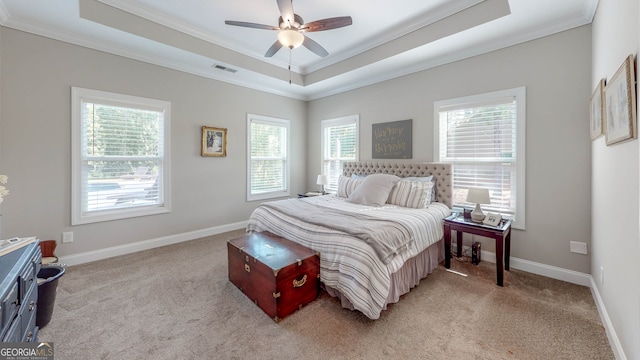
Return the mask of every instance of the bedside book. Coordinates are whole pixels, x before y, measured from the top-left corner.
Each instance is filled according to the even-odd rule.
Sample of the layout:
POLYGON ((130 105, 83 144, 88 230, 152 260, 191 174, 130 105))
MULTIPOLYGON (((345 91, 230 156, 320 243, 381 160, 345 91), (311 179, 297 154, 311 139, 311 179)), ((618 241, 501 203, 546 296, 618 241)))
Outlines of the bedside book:
POLYGON ((318 196, 323 195, 323 193, 319 192, 307 192, 303 195, 308 196, 318 196))

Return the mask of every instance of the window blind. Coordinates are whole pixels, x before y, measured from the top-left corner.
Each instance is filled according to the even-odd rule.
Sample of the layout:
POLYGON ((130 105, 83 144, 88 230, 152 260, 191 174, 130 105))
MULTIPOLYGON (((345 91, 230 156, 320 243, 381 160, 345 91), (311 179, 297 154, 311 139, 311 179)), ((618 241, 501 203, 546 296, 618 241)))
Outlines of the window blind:
POLYGON ((162 173, 162 157, 163 141, 161 129, 163 113, 156 111, 123 107, 90 102, 82 102, 83 146, 83 162, 86 170, 82 174, 82 208, 84 212, 117 208, 156 205, 163 203, 161 193, 158 189, 158 174, 162 173))
POLYGON ((282 197, 282 192, 288 191, 288 123, 285 121, 280 121, 256 118, 250 119, 250 132, 249 155, 250 159, 249 180, 249 197, 277 193, 282 197))
POLYGON ((339 177, 342 173, 344 162, 351 161, 357 161, 358 155, 358 116, 352 116, 350 117, 332 120, 326 120, 322 122, 323 134, 323 165, 322 174, 328 175, 329 184, 325 186, 326 190, 337 192, 339 177))
POLYGON ((169 145, 167 137, 170 126, 170 102, 73 87, 72 92, 72 225, 170 212, 170 198, 168 188, 170 182, 169 169, 169 145))
POLYGON ((509 215, 515 215, 517 206, 517 163, 518 159, 517 146, 517 104, 515 95, 473 103, 457 104, 440 108, 439 117, 439 148, 440 161, 454 163, 453 189, 453 206, 474 206, 466 202, 466 196, 469 188, 488 188, 490 193, 491 203, 482 206, 484 210, 509 215))

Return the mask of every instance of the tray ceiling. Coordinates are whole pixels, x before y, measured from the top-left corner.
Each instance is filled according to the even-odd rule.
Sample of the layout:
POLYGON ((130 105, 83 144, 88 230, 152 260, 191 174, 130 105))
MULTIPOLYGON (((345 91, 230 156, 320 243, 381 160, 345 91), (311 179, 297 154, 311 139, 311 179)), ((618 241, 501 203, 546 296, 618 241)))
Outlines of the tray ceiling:
POLYGON ((340 16, 351 16, 354 24, 342 28, 305 34, 329 51, 329 56, 321 57, 302 47, 291 50, 283 48, 270 58, 263 56, 276 39, 277 31, 247 28, 225 25, 225 20, 243 21, 276 26, 280 15, 276 0, 205 1, 201 0, 89 0, 67 1, 35 0, 0 0, 0 25, 214 79, 294 98, 309 100, 331 95, 520 43, 591 23, 598 0, 401 0, 393 1, 377 0, 323 1, 293 0, 293 8, 306 22, 340 16))

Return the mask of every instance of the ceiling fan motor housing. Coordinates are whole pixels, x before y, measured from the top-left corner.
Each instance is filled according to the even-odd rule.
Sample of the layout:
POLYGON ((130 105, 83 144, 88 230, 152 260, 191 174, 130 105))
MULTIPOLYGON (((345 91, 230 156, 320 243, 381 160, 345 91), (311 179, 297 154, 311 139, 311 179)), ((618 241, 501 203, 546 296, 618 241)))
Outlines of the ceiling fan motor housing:
POLYGON ((299 29, 304 23, 303 19, 299 16, 299 15, 295 14, 294 15, 293 23, 289 23, 289 22, 284 20, 282 16, 279 17, 278 22, 280 29, 284 30, 285 29, 289 28, 299 30, 299 29))

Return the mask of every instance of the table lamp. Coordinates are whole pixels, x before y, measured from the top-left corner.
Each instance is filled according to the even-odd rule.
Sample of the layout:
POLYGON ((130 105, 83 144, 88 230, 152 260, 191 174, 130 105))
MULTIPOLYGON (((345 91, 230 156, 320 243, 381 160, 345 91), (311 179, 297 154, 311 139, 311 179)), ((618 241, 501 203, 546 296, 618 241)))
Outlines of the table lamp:
POLYGON ((481 208, 480 204, 490 204, 490 199, 489 190, 485 188, 473 188, 468 190, 466 201, 472 203, 476 203, 476 207, 471 213, 471 218, 473 222, 480 223, 484 220, 485 216, 481 208))
POLYGON ((321 185, 322 189, 322 191, 321 191, 323 195, 326 194, 324 186, 328 184, 328 176, 326 175, 318 175, 317 180, 317 184, 320 185, 321 185))

